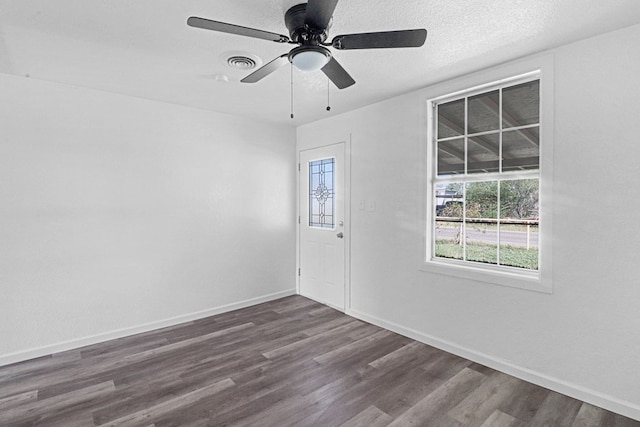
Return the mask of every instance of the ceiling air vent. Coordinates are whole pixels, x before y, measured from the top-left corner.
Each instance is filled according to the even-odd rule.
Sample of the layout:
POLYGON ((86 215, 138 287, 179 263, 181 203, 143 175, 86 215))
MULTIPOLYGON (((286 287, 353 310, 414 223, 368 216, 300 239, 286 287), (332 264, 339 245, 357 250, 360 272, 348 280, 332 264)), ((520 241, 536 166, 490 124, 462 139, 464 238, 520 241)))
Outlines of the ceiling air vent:
POLYGON ((257 61, 250 57, 238 55, 234 55, 227 58, 227 64, 231 67, 237 69, 245 70, 249 70, 254 69, 257 65, 257 61))

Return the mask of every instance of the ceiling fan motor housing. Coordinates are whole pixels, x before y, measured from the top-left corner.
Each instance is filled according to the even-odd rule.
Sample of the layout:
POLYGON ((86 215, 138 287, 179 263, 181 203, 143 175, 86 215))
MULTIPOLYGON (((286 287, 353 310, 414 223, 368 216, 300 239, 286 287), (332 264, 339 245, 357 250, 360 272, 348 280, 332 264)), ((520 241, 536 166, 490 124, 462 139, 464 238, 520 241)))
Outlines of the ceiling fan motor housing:
POLYGON ((292 41, 304 45, 318 45, 325 42, 327 38, 326 29, 311 28, 305 24, 306 12, 307 3, 303 3, 292 7, 285 13, 285 24, 288 30, 292 41))

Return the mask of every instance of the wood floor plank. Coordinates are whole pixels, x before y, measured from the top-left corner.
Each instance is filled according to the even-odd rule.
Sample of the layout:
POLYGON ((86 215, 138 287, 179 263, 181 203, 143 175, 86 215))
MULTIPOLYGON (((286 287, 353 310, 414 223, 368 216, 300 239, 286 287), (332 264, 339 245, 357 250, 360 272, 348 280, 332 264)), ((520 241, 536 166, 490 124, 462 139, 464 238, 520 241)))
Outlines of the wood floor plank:
POLYGON ((181 407, 189 405, 235 385, 231 379, 228 378, 210 385, 176 397, 165 402, 151 406, 106 423, 98 425, 100 426, 113 427, 126 425, 131 427, 138 426, 145 426, 153 422, 154 418, 159 417, 181 407))
POLYGON ((503 412, 512 416, 526 423, 531 421, 550 392, 549 390, 521 380, 511 395, 501 403, 499 409, 503 412))
POLYGON ((354 326, 362 323, 347 316, 341 316, 331 320, 327 322, 323 322, 313 327, 309 327, 305 329, 305 333, 310 337, 322 333, 324 333, 331 330, 349 323, 352 323, 354 326))
POLYGON ((465 367, 462 371, 424 398, 410 409, 401 415, 392 422, 389 426, 395 426, 418 425, 427 423, 431 420, 436 420, 446 414, 450 409, 454 407, 470 393, 476 389, 486 377, 482 374, 465 367))
POLYGON ((222 391, 215 395, 215 399, 197 402, 188 408, 181 408, 160 418, 156 423, 156 427, 209 425, 213 424, 220 425, 236 421, 242 417, 245 417, 258 410, 259 402, 270 399, 275 402, 289 394, 284 385, 268 381, 262 375, 254 375, 249 381, 242 377, 242 381, 234 381, 236 386, 222 391))
MULTIPOLYGON (((448 379, 455 375, 464 368, 468 368, 473 364, 468 360, 446 352, 438 351, 435 356, 429 359, 424 363, 423 368, 425 371, 430 372, 439 378, 448 379)), ((474 372, 478 372, 477 370, 469 368, 474 371, 474 372)), ((487 376, 480 372, 483 375, 487 376)))
POLYGON ((96 361, 113 358, 119 358, 129 354, 145 351, 164 346, 169 344, 168 338, 164 337, 163 338, 153 339, 146 339, 141 341, 127 342, 120 345, 115 345, 104 348, 97 349, 90 346, 85 349, 81 350, 81 358, 85 360, 90 359, 95 362, 96 361))
POLYGON ((280 304, 273 308, 274 311, 280 314, 289 313, 302 309, 308 312, 308 308, 312 307, 312 309, 318 308, 315 302, 309 299, 303 298, 294 298, 283 304, 280 304))
POLYGON ((225 378, 249 369, 261 368, 271 362, 261 354, 256 352, 253 352, 243 357, 232 358, 226 355, 222 358, 216 359, 199 364, 184 371, 180 376, 182 380, 187 382, 192 379, 196 380, 203 377, 212 378, 225 378))
POLYGON ((49 417, 58 415, 58 413, 74 407, 81 406, 83 403, 115 393, 115 386, 112 380, 107 382, 68 393, 42 400, 37 400, 15 407, 7 408, 0 413, 0 425, 10 425, 20 422, 41 422, 49 417))
POLYGON ((499 410, 495 410, 483 423, 480 427, 523 427, 524 423, 514 417, 499 410))
POLYGON ((212 340, 222 336, 231 334, 248 328, 255 327, 255 324, 249 322, 240 325, 231 327, 196 337, 191 338, 181 341, 144 351, 127 356, 124 357, 125 362, 132 362, 157 356, 157 355, 178 350, 190 346, 194 344, 212 340))
POLYGON ((107 382, 112 381, 116 382, 113 373, 109 372, 110 373, 97 373, 94 375, 84 378, 79 378, 75 379, 72 377, 67 380, 45 385, 38 389, 38 399, 41 400, 69 393, 107 382))
MULTIPOLYGON (((189 393, 199 388, 199 384, 185 384, 180 378, 165 378, 161 381, 153 381, 152 379, 148 385, 142 384, 138 384, 130 386, 117 387, 118 398, 114 399, 107 399, 100 404, 93 412, 93 417, 96 424, 103 424, 118 418, 120 418, 132 413, 141 411, 150 406, 150 401, 155 405, 162 404, 176 396, 189 393)), ((200 383, 207 383, 207 379, 203 379, 200 383)))
POLYGON ((37 389, 32 391, 25 392, 18 394, 14 395, 5 397, 0 399, 0 412, 7 408, 13 407, 17 407, 26 403, 32 402, 37 399, 38 393, 37 389))
POLYGON ((571 427, 596 427, 600 426, 615 427, 637 427, 640 423, 620 415, 609 412, 601 408, 591 405, 587 403, 583 403, 571 427))
MULTIPOLYGON (((402 358, 402 363, 384 364, 384 368, 376 363, 374 370, 385 372, 387 384, 385 388, 385 393, 374 402, 376 406, 394 418, 399 416, 435 390, 463 369, 465 365, 460 363, 456 366, 457 370, 453 370, 438 364, 433 365, 431 370, 422 370, 425 360, 431 360, 437 357, 437 351, 431 347, 416 347, 417 356, 402 358), (449 377, 443 374, 442 370, 450 371, 449 377)), ((393 362, 400 362, 398 358, 393 362)))
POLYGON ((342 363, 346 358, 356 356, 360 353, 364 353, 368 351, 384 338, 394 335, 391 331, 381 330, 373 334, 348 344, 344 345, 318 356, 314 357, 315 361, 322 364, 342 363))
MULTIPOLYGON (((256 414, 266 413, 282 402, 292 398, 292 394, 283 384, 270 389, 267 392, 256 395, 229 410, 223 412, 213 408, 205 412, 207 419, 215 421, 214 425, 258 425, 262 418, 256 414)), ((287 420, 289 415, 280 413, 278 417, 283 422, 287 420)))
POLYGON ((582 402, 555 392, 550 392, 540 406, 533 419, 529 422, 528 427, 535 427, 552 426, 563 427, 571 427, 582 404, 582 402))
POLYGON ((349 331, 346 335, 354 341, 359 340, 366 337, 376 333, 380 331, 380 328, 370 324, 362 323, 359 327, 349 331))
POLYGON ((357 415, 341 425, 341 427, 383 427, 389 425, 393 419, 390 416, 374 406, 369 406, 369 407, 357 415))
POLYGON ((313 309, 308 312, 310 316, 316 316, 325 314, 331 312, 333 312, 338 311, 328 306, 324 306, 314 309, 313 309))
MULTIPOLYGON (((321 409, 304 421, 306 425, 337 425, 347 421, 354 416, 366 409, 373 402, 375 406, 379 407, 378 402, 388 397, 395 396, 393 385, 402 386, 415 376, 416 371, 420 374, 420 361, 416 361, 411 364, 407 364, 390 370, 382 370, 374 368, 367 364, 363 369, 346 370, 352 374, 348 376, 335 376, 335 380, 319 389, 313 393, 322 397, 321 403, 316 406, 321 409)), ((376 356, 370 360, 376 360, 376 356)), ((327 372, 332 373, 335 369, 327 372)), ((400 345, 404 345, 401 341, 400 345)))
MULTIPOLYGON (((85 359, 72 361, 62 365, 53 365, 51 370, 41 377, 38 375, 39 371, 31 375, 15 379, 14 383, 2 388, 15 392, 13 394, 64 383, 70 381, 79 383, 83 381, 91 383, 98 373, 102 374, 101 380, 105 375, 109 376, 115 371, 138 369, 143 365, 167 363, 170 367, 181 366, 171 361, 175 359, 194 360, 194 344, 205 344, 212 340, 220 339, 254 326, 251 322, 227 328, 182 341, 149 350, 134 353, 117 358, 111 358, 100 360, 85 359), (186 348, 190 350, 185 354, 179 354, 181 350, 186 348), (91 365, 87 365, 87 360, 91 360, 91 365)), ((207 351, 206 347, 202 347, 201 351, 207 351)), ((153 366, 147 366, 148 369, 153 369, 153 366)))
POLYGON ((576 417, 571 427, 592 427, 601 425, 606 412, 605 410, 586 403, 583 403, 580 408, 576 417))
POLYGON ((494 372, 475 390, 448 413, 450 417, 457 420, 466 426, 471 427, 478 427, 483 424, 486 419, 499 408, 501 404, 509 398, 520 383, 520 380, 505 374, 498 372, 494 372))
POLYGON ((366 409, 370 404, 370 402, 384 392, 379 383, 371 379, 361 379, 355 374, 345 379, 339 379, 330 384, 329 387, 324 387, 324 392, 319 395, 324 398, 316 402, 316 410, 300 421, 302 425, 339 425, 346 422, 366 409), (335 392, 328 390, 335 389, 335 392))
POLYGON ((628 418, 618 414, 607 411, 602 418, 602 423, 601 425, 609 427, 636 427, 640 426, 640 422, 628 418))
POLYGON ((420 357, 425 358, 429 355, 431 349, 435 350, 433 348, 419 342, 413 341, 406 345, 371 362, 368 364, 371 366, 378 369, 388 369, 396 367, 420 357))
POLYGON ((133 335, 103 342, 80 348, 81 354, 83 358, 93 357, 99 355, 106 355, 112 352, 117 352, 124 349, 125 351, 132 346, 142 345, 156 341, 161 341, 168 343, 169 338, 174 336, 181 331, 192 331, 195 329, 194 322, 190 321, 183 323, 133 335))
MULTIPOLYGON (((297 352, 303 349, 315 348, 315 344, 324 343, 327 341, 327 337, 335 338, 338 341, 348 342, 351 341, 350 339, 344 340, 343 335, 350 331, 359 327, 362 325, 360 321, 353 321, 341 326, 290 344, 281 347, 264 353, 264 356, 270 359, 274 359, 279 357, 297 352)), ((328 346, 327 350, 333 348, 333 346, 328 346)))
POLYGON ((302 396, 294 394, 272 404, 258 412, 230 424, 232 426, 279 426, 283 427, 305 425, 301 421, 316 410, 314 407, 318 401, 314 396, 310 395, 302 396))
POLYGON ((52 416, 45 420, 43 420, 38 424, 46 425, 46 427, 94 427, 93 417, 90 408, 83 412, 77 412, 69 414, 57 414, 56 416, 52 416))
POLYGON ((458 421, 450 417, 446 413, 439 418, 435 419, 431 421, 427 424, 422 424, 429 427, 467 427, 458 421))
POLYGON ((95 425, 118 425, 148 427, 245 426, 335 426, 418 425, 432 427, 524 427, 549 426, 640 427, 640 423, 495 371, 489 368, 345 315, 333 309, 300 296, 292 296, 243 309, 11 365, 0 367, 0 426, 91 427, 95 425))
POLYGON ((63 373, 74 367, 80 366, 81 362, 74 358, 73 360, 61 360, 57 358, 48 357, 35 359, 33 365, 33 369, 29 371, 29 364, 24 362, 0 368, 2 375, 0 375, 0 398, 27 392, 38 388, 39 384, 35 384, 30 380, 40 375, 45 376, 49 376, 53 373, 63 373))
POLYGON ((39 372, 44 373, 56 368, 62 367, 71 364, 76 363, 78 359, 74 353, 65 353, 66 357, 52 357, 55 355, 50 355, 1 367, 2 373, 0 377, 0 398, 5 397, 7 391, 4 387, 9 384, 19 380, 25 376, 31 376, 39 372))
POLYGON ((379 398, 374 402, 375 406, 379 408, 394 418, 398 417, 416 404, 425 397, 444 384, 445 380, 434 376, 429 372, 418 370, 413 370, 404 378, 399 376, 398 381, 394 381, 390 383, 384 395, 379 398))
POLYGON ((357 369, 348 379, 350 383, 342 382, 343 378, 339 378, 333 383, 323 387, 320 391, 325 393, 322 397, 322 410, 307 420, 307 424, 316 425, 337 425, 347 421, 351 418, 367 408, 371 403, 380 408, 379 402, 383 403, 388 398, 393 399, 402 394, 402 390, 398 390, 412 378, 421 371, 417 362, 412 365, 408 364, 389 370, 379 370, 368 365, 363 369, 357 369), (398 384, 397 388, 389 387, 398 384), (335 387, 336 383, 342 387, 335 387))

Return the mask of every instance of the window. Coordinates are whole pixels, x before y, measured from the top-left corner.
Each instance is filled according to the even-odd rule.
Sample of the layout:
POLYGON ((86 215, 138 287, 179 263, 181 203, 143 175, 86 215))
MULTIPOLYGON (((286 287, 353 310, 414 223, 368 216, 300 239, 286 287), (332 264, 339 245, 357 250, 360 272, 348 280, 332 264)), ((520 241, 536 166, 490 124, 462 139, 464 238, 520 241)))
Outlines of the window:
POLYGON ((540 76, 536 73, 522 78, 509 80, 432 101, 433 111, 431 123, 432 151, 430 170, 430 192, 427 260, 454 268, 458 267, 479 269, 495 273, 534 278, 539 277, 541 255, 539 237, 543 225, 540 220, 540 155, 542 142, 540 136, 540 76))

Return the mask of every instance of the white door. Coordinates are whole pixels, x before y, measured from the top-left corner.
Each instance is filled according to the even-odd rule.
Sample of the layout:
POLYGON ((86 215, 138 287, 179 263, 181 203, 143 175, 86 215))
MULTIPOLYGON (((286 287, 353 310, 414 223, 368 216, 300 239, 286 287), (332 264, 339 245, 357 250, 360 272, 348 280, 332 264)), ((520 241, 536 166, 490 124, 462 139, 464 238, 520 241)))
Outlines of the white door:
POLYGON ((319 148, 301 151, 299 159, 300 165, 299 189, 300 217, 300 229, 299 284, 300 294, 343 311, 345 307, 345 164, 345 143, 340 143, 319 148))

